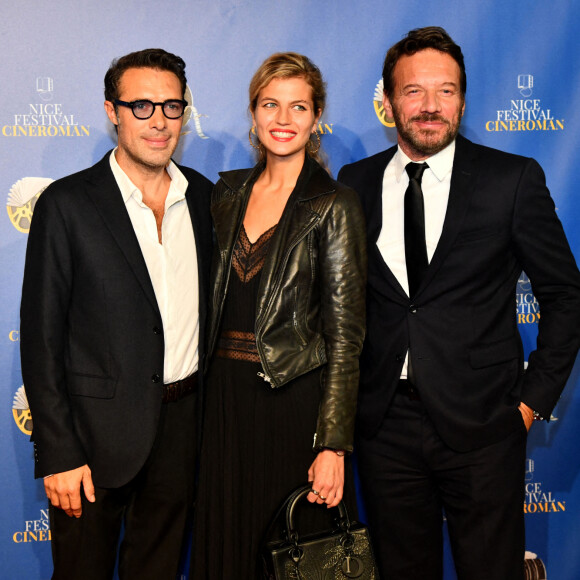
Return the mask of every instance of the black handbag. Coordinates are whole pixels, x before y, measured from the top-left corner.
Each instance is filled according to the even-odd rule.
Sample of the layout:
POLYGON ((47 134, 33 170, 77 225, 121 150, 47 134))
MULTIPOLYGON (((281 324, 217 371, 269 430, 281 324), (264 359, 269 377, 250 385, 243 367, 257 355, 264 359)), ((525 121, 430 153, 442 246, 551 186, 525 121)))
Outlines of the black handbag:
POLYGON ((343 501, 332 511, 338 514, 334 528, 306 536, 301 537, 295 526, 295 515, 299 502, 304 499, 312 489, 309 484, 296 489, 285 501, 275 517, 269 529, 269 533, 285 511, 285 530, 283 539, 271 541, 267 538, 262 551, 264 574, 265 580, 344 580, 348 579, 369 580, 378 580, 379 577, 372 550, 368 528, 360 523, 350 521, 343 501))

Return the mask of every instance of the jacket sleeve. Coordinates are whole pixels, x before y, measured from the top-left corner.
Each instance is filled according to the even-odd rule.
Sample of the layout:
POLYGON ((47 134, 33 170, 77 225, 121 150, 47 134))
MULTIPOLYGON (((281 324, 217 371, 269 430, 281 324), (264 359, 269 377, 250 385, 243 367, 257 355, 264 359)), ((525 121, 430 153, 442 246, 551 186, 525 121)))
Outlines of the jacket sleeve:
POLYGON ((320 227, 319 252, 319 266, 321 274, 321 302, 323 333, 326 347, 327 365, 325 369, 323 393, 319 411, 314 447, 318 450, 325 448, 352 451, 359 377, 359 358, 365 334, 365 294, 367 270, 366 234, 363 214, 358 197, 352 189, 339 186, 334 202, 320 227))
POLYGON ((35 451, 35 476, 40 477, 69 470, 88 463, 74 428, 66 385, 65 368, 65 338, 68 306, 72 290, 73 278, 72 246, 66 224, 53 194, 55 186, 50 186, 40 197, 35 208, 28 240, 22 293, 20 339, 22 376, 32 416, 35 451))
POLYGON ((530 158, 522 172, 515 201, 512 237, 516 255, 532 284, 532 288, 540 306, 540 318, 538 326, 537 349, 530 354, 528 367, 524 377, 521 400, 548 420, 568 378, 574 364, 580 343, 580 275, 560 222, 555 212, 554 203, 546 186, 544 173, 538 163, 530 158))

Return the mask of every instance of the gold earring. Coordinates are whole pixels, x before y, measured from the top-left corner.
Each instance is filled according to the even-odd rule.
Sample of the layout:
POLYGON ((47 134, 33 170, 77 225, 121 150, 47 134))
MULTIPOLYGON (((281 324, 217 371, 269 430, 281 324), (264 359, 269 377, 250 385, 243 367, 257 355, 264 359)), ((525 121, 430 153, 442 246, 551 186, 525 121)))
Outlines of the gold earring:
POLYGON ((257 146, 254 142, 252 138, 252 134, 255 134, 255 126, 254 126, 249 130, 249 134, 248 136, 250 144, 253 148, 259 151, 260 151, 261 147, 261 144, 256 134, 257 146))
POLYGON ((313 156, 317 154, 320 149, 321 145, 321 140, 320 136, 316 130, 315 131, 311 133, 311 135, 315 135, 317 142, 315 146, 313 141, 309 139, 308 144, 307 142, 307 147, 309 154, 313 156))

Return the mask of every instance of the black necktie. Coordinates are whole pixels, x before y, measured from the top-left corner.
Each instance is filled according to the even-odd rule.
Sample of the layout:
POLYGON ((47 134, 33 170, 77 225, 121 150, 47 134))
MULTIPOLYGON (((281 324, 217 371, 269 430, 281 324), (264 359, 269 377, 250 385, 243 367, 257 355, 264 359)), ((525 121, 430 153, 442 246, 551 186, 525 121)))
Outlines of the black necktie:
POLYGON ((423 193, 421 187, 421 181, 423 173, 428 166, 426 163, 416 163, 410 162, 405 168, 409 176, 409 184, 405 193, 404 202, 404 228, 406 264, 409 287, 409 296, 413 298, 420 284, 424 273, 428 266, 428 262, 425 235, 425 225, 423 193))

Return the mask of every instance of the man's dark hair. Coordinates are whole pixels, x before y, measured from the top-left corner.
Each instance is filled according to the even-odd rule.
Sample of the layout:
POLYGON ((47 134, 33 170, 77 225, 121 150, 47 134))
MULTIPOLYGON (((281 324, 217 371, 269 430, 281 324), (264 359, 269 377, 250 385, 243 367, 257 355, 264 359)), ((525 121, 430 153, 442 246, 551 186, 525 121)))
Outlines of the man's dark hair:
POLYGON ((390 99, 392 99, 394 90, 394 80, 393 73, 397 62, 403 56, 410 56, 420 51, 427 49, 432 49, 449 54, 457 63, 460 69, 460 90, 463 96, 465 96, 466 90, 466 75, 463 55, 461 49, 451 38, 443 28, 434 26, 415 29, 411 30, 404 38, 389 49, 386 55, 383 68, 383 73, 384 93, 390 99))
POLYGON ((105 76, 104 82, 105 86, 104 92, 105 96, 105 100, 113 102, 119 97, 119 83, 123 73, 129 69, 138 68, 150 68, 174 73, 178 78, 180 82, 182 91, 182 98, 184 98, 187 81, 185 73, 185 69, 186 65, 183 59, 162 49, 145 49, 145 50, 134 52, 119 58, 113 60, 105 76))

